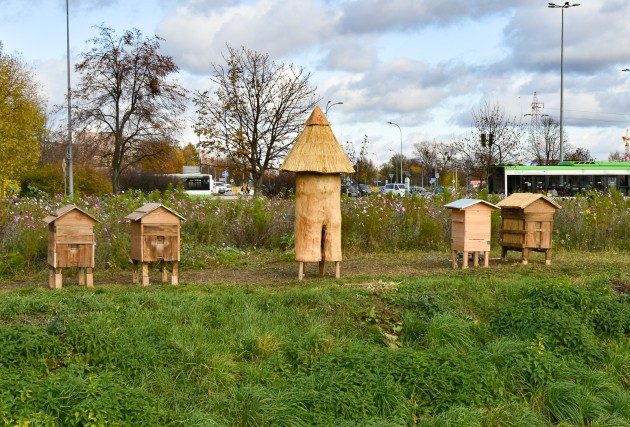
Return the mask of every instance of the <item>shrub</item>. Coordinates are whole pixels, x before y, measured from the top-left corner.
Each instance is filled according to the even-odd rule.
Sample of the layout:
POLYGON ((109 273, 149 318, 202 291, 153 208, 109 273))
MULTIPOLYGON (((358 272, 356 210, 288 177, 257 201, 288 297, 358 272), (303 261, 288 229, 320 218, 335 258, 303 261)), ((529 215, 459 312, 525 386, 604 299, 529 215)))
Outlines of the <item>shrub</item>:
POLYGON ((132 169, 128 169, 122 175, 121 173, 120 182, 121 190, 126 192, 132 190, 139 190, 148 193, 156 190, 161 191, 167 190, 170 187, 176 186, 178 182, 176 178, 166 175, 138 170, 132 169))
MULTIPOLYGON (((33 170, 22 176, 20 185, 22 196, 37 196, 43 193, 50 195, 60 194, 64 194, 64 176, 60 165, 56 164, 47 164, 33 170)), ((74 190, 77 196, 90 195, 100 196, 111 193, 112 189, 111 184, 108 177, 100 171, 87 166, 77 165, 74 169, 74 190)))

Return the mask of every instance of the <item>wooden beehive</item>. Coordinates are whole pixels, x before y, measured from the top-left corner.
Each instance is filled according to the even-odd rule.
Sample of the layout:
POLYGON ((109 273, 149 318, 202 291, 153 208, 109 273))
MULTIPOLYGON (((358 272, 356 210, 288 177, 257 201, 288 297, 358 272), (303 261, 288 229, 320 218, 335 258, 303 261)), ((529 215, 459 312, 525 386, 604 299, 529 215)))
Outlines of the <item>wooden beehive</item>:
POLYGON ((178 265, 180 258, 180 233, 181 223, 184 219, 181 215, 159 203, 147 203, 124 218, 131 221, 131 258, 134 265, 133 283, 138 283, 138 268, 142 266, 142 284, 145 286, 149 285, 148 262, 161 262, 162 281, 166 282, 168 278, 166 265, 171 264, 171 284, 178 284, 178 265))
POLYGON ((44 220, 48 227, 49 233, 47 261, 50 267, 49 276, 49 288, 62 288, 62 268, 74 267, 79 269, 78 280, 80 285, 93 286, 93 274, 95 245, 94 226, 98 221, 88 213, 73 205, 68 205, 58 209, 52 216, 47 216, 44 220))
POLYGON ((455 269, 457 266, 457 251, 463 252, 463 263, 462 268, 468 268, 468 263, 469 253, 473 253, 473 261, 475 266, 478 266, 479 253, 484 253, 484 266, 487 267, 489 263, 491 236, 491 215, 492 211, 500 208, 486 201, 474 199, 461 199, 445 205, 451 212, 451 248, 452 264, 455 269))
POLYGON ((545 252, 545 261, 548 266, 551 262, 552 237, 555 212, 561 207, 551 199, 541 194, 527 193, 514 193, 497 204, 501 209, 502 222, 501 227, 501 235, 502 257, 505 261, 508 250, 522 251, 522 263, 527 265, 530 251, 545 252))
POLYGON ((319 262, 319 273, 323 274, 325 261, 335 261, 335 276, 340 277, 340 263, 342 259, 341 240, 341 173, 353 173, 354 169, 349 159, 336 139, 324 114, 318 106, 316 106, 291 150, 287 155, 280 169, 296 172, 295 215, 295 255, 299 265, 298 279, 302 279, 304 275, 304 262, 319 262))

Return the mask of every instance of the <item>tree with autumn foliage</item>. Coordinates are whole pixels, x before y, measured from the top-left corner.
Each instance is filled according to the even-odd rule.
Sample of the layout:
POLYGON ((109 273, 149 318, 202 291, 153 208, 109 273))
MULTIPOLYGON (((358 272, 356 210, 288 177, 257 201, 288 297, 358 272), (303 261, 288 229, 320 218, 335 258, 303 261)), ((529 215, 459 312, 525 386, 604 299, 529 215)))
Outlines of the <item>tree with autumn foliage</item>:
POLYGON ((157 156, 165 150, 164 141, 171 141, 182 126, 181 116, 185 109, 185 91, 171 78, 180 71, 172 58, 160 52, 160 43, 164 40, 156 36, 146 37, 137 29, 126 31, 119 37, 112 28, 99 26, 99 36, 89 41, 91 48, 82 54, 82 60, 74 66, 80 77, 80 82, 72 94, 74 113, 73 120, 79 132, 88 132, 98 139, 110 170, 113 192, 120 192, 120 176, 124 170, 148 158, 157 156))
POLYGON ((21 60, 14 56, 4 54, 0 42, 0 197, 4 196, 7 180, 19 180, 20 175, 35 167, 40 155, 40 143, 46 132, 46 117, 44 103, 40 97, 32 74, 21 60))
POLYGON ((197 92, 194 98, 197 115, 195 130, 200 138, 200 146, 213 153, 224 156, 229 160, 238 164, 253 180, 255 195, 260 192, 265 172, 282 159, 303 127, 304 122, 316 103, 315 88, 309 84, 310 75, 303 68, 272 61, 268 55, 243 47, 239 49, 228 46, 222 62, 212 64, 210 80, 214 86, 211 90, 197 92))

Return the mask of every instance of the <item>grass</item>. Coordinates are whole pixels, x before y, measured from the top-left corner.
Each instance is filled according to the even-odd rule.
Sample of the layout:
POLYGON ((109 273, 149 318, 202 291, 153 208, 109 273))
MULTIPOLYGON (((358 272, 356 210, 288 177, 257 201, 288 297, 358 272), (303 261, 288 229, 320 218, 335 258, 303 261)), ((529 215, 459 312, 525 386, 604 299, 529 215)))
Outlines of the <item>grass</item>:
MULTIPOLYGON (((0 422, 9 425, 144 425, 197 426, 336 425, 508 426, 630 425, 630 255, 626 253, 559 253, 553 265, 506 263, 487 269, 449 270, 447 254, 409 252, 393 254, 354 255, 343 267, 344 279, 312 278, 295 282, 295 265, 279 260, 267 265, 258 257, 240 259, 235 275, 204 281, 209 271, 190 272, 179 287, 157 285, 144 289, 127 285, 101 284, 90 290, 71 285, 55 292, 39 287, 4 286, 0 292, 0 422)), ((100 283, 107 282, 106 272, 101 272, 100 283)))

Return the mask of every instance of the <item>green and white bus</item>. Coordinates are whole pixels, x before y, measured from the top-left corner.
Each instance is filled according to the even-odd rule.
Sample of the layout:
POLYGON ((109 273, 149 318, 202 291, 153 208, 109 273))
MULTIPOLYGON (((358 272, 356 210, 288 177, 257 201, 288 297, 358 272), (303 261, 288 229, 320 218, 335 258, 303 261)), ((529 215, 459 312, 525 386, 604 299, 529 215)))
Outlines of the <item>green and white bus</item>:
POLYGON ((215 182, 211 174, 193 173, 182 173, 180 174, 168 174, 168 176, 175 178, 180 182, 186 192, 187 193, 194 196, 210 196, 217 193, 215 182))
POLYGON ((606 192, 613 186, 627 196, 630 194, 630 162, 606 162, 602 161, 588 162, 581 162, 565 161, 553 166, 497 165, 492 167, 489 190, 494 193, 507 194, 518 192, 543 192, 561 196, 572 196, 580 192, 595 190, 606 192))

